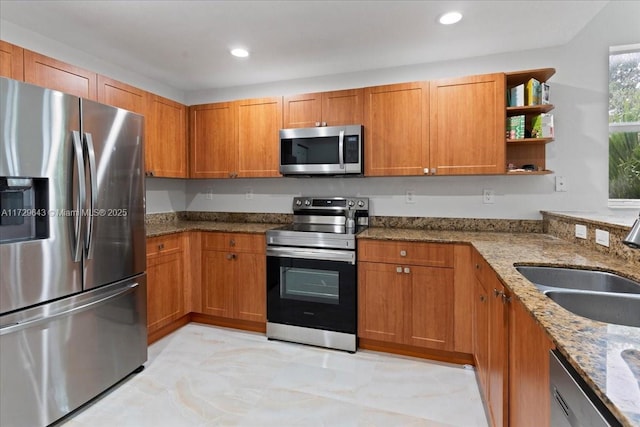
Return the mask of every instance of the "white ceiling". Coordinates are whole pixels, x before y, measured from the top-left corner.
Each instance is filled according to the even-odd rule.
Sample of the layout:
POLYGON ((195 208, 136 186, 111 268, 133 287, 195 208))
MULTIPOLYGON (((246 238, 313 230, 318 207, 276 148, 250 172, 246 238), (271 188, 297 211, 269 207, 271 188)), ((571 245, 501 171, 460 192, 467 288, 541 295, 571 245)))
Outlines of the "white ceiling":
POLYGON ((275 1, 15 1, 0 0, 0 18, 104 60, 181 90, 212 89, 439 61, 561 45, 571 40, 608 2, 603 1, 275 1), (442 26, 436 22, 439 14, 455 9, 463 13, 464 19, 454 26, 442 26), (250 58, 240 59, 229 56, 229 48, 244 45, 251 53, 250 58))

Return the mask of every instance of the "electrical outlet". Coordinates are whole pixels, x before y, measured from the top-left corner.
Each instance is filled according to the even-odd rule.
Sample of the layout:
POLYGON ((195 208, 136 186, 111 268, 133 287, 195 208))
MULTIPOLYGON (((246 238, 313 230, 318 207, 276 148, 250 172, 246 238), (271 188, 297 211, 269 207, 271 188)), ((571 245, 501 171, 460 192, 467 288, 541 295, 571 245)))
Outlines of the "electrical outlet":
POLYGON ((491 189, 484 189, 483 192, 483 203, 486 204, 494 204, 495 202, 495 191, 491 189))
POLYGON ((213 188, 211 187, 207 189, 206 198, 208 200, 213 200, 214 196, 213 195, 213 188))
POLYGON ((558 192, 566 192, 567 190, 566 178, 563 176, 556 176, 555 179, 555 191, 558 192))
POLYGON ((587 227, 584 225, 579 224, 575 224, 575 237, 577 238, 586 239, 587 237, 587 227))
POLYGON ((595 240, 597 244, 607 247, 609 247, 609 232, 604 230, 596 229, 595 234, 595 240))
POLYGON ((405 197, 405 202, 408 204, 414 204, 415 202, 415 190, 406 190, 405 197))
POLYGON ((253 192, 252 188, 247 188, 245 194, 245 199, 248 200, 252 200, 254 195, 253 192))

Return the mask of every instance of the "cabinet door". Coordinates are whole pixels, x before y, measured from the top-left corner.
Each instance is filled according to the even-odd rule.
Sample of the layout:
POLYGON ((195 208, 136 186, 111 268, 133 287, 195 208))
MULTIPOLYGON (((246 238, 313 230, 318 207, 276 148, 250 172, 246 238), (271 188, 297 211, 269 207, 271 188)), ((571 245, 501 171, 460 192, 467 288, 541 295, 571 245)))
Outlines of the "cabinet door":
POLYGON ((151 176, 179 178, 188 178, 187 165, 187 151, 186 106, 165 98, 150 93, 148 100, 147 114, 145 118, 145 172, 151 176))
POLYGON ((364 88, 365 158, 365 176, 421 175, 425 173, 424 169, 429 167, 429 116, 428 112, 429 86, 427 82, 417 82, 364 88))
POLYGON ((74 95, 92 100, 97 100, 97 74, 36 53, 25 49, 24 54, 24 78, 25 82, 74 95))
POLYGON ((22 81, 24 80, 24 49, 4 41, 0 40, 0 76, 22 81))
POLYGON ((238 319, 251 321, 262 322, 266 322, 266 257, 262 254, 238 253, 234 261, 236 274, 236 279, 233 286, 234 286, 236 301, 236 307, 235 314, 238 319))
POLYGON ((329 126, 363 124, 364 100, 364 89, 353 89, 338 91, 326 92, 322 94, 322 122, 329 126))
POLYGON ((403 273, 396 270, 401 266, 390 264, 358 262, 358 337, 390 342, 399 343, 404 343, 405 306, 406 280, 403 273))
POLYGON ((208 251, 204 250, 202 253, 202 263, 201 267, 202 275, 202 305, 204 313, 228 318, 233 317, 233 289, 236 278, 233 261, 234 261, 233 254, 229 252, 217 251, 208 251))
POLYGON ((506 116, 505 111, 505 75, 500 73, 441 80, 431 82, 430 99, 431 109, 430 134, 430 167, 435 169, 437 175, 490 174, 506 173, 505 152, 506 148, 504 134, 506 116))
POLYGON ((488 391, 488 371, 489 357, 488 353, 489 349, 489 295, 483 283, 475 278, 475 291, 474 314, 473 331, 474 329, 473 339, 474 355, 479 378, 480 386, 486 402, 489 398, 488 391))
POLYGON ((191 157, 190 166, 190 178, 229 178, 235 170, 235 166, 237 162, 237 115, 234 103, 230 102, 201 105, 190 107, 190 147, 191 157))
POLYGON ((488 407, 493 421, 493 426, 498 427, 508 425, 507 413, 508 403, 508 333, 508 318, 507 301, 504 296, 505 288, 494 275, 489 284, 489 336, 489 366, 488 377, 489 389, 488 393, 489 397, 488 407))
POLYGON ((319 126, 322 121, 322 115, 321 111, 322 105, 322 93, 312 93, 308 94, 304 94, 288 96, 284 97, 283 104, 284 111, 283 115, 284 121, 283 128, 298 128, 319 126))
POLYGON ((165 255, 159 255, 148 257, 147 264, 147 276, 148 280, 147 299, 147 318, 148 332, 151 333, 179 318, 185 314, 183 297, 184 285, 184 265, 183 252, 176 252, 165 255))
POLYGON ((550 411, 549 352, 554 346, 542 328, 520 301, 513 301, 509 308, 510 337, 509 396, 509 425, 521 427, 550 427, 550 411))
POLYGON ((237 165, 235 172, 238 177, 272 177, 279 176, 279 131, 282 127, 282 97, 251 99, 237 102, 238 116, 237 165))
POLYGON ((454 313, 453 268, 436 268, 412 266, 403 266, 403 270, 410 280, 411 286, 408 295, 407 307, 410 307, 411 319, 407 332, 408 344, 424 347, 445 350, 453 350, 454 313))
POLYGON ((98 74, 98 102, 116 107, 125 109, 141 115, 146 115, 146 101, 147 93, 142 90, 126 84, 98 74))

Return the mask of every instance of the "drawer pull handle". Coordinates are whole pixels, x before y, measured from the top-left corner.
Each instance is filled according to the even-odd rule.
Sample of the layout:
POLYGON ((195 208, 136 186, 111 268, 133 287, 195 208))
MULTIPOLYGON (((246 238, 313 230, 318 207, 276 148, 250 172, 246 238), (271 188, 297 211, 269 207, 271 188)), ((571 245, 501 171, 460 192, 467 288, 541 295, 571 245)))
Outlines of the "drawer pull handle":
POLYGON ((236 254, 230 253, 231 254, 227 254, 226 258, 228 259, 226 260, 232 260, 236 258, 236 254))
POLYGON ((410 274, 410 272, 411 272, 409 267, 405 267, 404 269, 404 273, 406 274, 410 274))
POLYGON ((402 273, 402 268, 401 266, 397 266, 396 268, 396 272, 398 273, 402 273))
POLYGON ((230 239, 230 246, 234 247, 236 243, 234 239, 230 239))
POLYGON ((158 250, 163 250, 164 248, 164 244, 162 243, 160 244, 158 244, 158 250))
POLYGON ((407 253, 405 250, 401 250, 400 252, 400 256, 405 257, 406 257, 407 253))

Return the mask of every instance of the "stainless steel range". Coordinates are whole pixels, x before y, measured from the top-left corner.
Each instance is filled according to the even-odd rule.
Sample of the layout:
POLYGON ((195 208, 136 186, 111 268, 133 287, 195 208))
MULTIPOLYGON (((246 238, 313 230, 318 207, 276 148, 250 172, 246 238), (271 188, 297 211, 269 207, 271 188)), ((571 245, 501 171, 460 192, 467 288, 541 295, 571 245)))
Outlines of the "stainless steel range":
POLYGON ((293 201, 294 224, 267 231, 267 338, 277 339, 355 352, 357 344, 357 290, 356 235, 369 226, 369 202, 368 198, 346 197, 295 197, 293 201))

